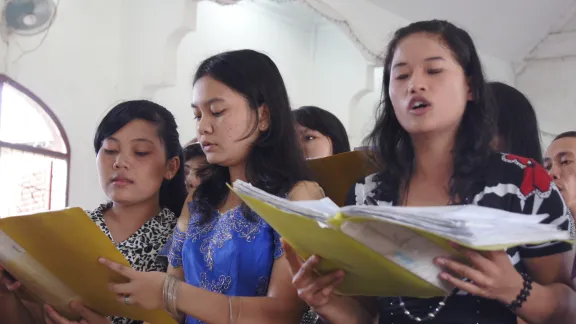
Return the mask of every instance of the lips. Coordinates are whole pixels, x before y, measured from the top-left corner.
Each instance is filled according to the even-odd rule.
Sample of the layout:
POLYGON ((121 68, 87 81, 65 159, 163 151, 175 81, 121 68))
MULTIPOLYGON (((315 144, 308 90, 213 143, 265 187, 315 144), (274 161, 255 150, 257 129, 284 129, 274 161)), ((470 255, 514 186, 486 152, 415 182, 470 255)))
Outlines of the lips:
POLYGON ((121 176, 116 176, 112 178, 111 183, 115 184, 120 185, 132 184, 133 182, 133 181, 125 177, 121 176))
POLYGON ((204 152, 209 152, 215 145, 214 143, 206 141, 201 141, 200 143, 202 148, 204 152))
POLYGON ((410 110, 417 110, 426 108, 430 106, 431 104, 427 99, 421 96, 415 96, 409 101, 408 108, 410 110))

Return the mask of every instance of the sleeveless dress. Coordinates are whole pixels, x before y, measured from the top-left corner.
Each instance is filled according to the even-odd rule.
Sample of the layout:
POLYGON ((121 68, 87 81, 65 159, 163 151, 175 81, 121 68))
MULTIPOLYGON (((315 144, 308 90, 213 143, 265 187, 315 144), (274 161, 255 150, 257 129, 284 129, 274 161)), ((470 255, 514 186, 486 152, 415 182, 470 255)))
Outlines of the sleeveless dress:
MULTIPOLYGON (((494 154, 490 162, 488 175, 483 188, 467 200, 472 204, 526 214, 549 214, 543 223, 554 224, 565 230, 570 229, 574 238, 574 221, 558 190, 545 170, 533 160, 510 154, 499 154, 494 154)), ((431 324, 502 324, 517 323, 517 317, 502 304, 497 301, 476 297, 459 290, 455 295, 448 298, 445 306, 434 319, 425 322, 431 324)), ((381 191, 378 174, 373 174, 357 182, 348 194, 346 205, 392 205, 396 198, 381 191)), ((519 272, 525 271, 523 260, 530 258, 546 256, 571 251, 572 245, 564 242, 553 242, 536 245, 527 245, 511 248, 507 250, 511 262, 519 272)), ((405 315, 397 297, 380 297, 377 301, 381 324, 403 324, 416 323, 405 315)), ((421 299, 417 298, 403 298, 406 309, 416 316, 424 317, 438 305, 442 298, 421 299)))
MULTIPOLYGON (((203 224, 199 224, 200 215, 194 202, 189 203, 190 221, 186 233, 182 232, 176 227, 174 231, 172 243, 168 256, 169 262, 174 268, 183 267, 186 283, 214 292, 230 296, 243 296, 247 297, 266 296, 274 261, 283 255, 279 234, 270 227, 266 222, 252 211, 248 218, 243 215, 243 209, 239 206, 223 213, 214 212, 213 217, 203 224)), ((186 316, 186 324, 197 324, 204 323, 190 316, 186 316)))

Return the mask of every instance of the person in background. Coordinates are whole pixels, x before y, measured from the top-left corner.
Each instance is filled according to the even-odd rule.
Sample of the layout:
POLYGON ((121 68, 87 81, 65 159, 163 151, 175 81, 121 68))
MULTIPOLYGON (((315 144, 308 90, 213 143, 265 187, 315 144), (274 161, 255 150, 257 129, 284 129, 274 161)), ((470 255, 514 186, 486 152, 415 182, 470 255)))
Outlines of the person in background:
POLYGON ((320 187, 310 179, 305 161, 298 145, 295 127, 284 82, 276 65, 267 55, 251 50, 238 50, 215 55, 202 62, 194 75, 192 108, 196 117, 198 137, 209 164, 200 170, 201 183, 190 195, 175 230, 170 255, 169 275, 159 272, 140 272, 106 260, 101 261, 130 280, 125 284, 111 284, 111 290, 117 295, 120 302, 132 304, 148 309, 169 309, 177 319, 181 314, 187 323, 298 323, 303 317, 306 308, 292 285, 287 262, 277 233, 262 219, 247 207, 226 185, 241 179, 271 194, 294 200, 307 200, 320 199, 325 195, 320 187))
POLYGON ((200 178, 198 174, 199 169, 206 163, 206 157, 203 151, 201 145, 197 142, 192 143, 188 144, 184 147, 184 161, 185 159, 184 167, 186 187, 189 192, 193 191, 200 183, 200 178))
POLYGON ((544 165, 556 183, 573 215, 576 215, 576 131, 570 131, 558 135, 548 147, 545 154, 544 165))
MULTIPOLYGON (((433 20, 413 23, 396 31, 389 45, 384 63, 383 98, 374 128, 365 141, 373 148, 381 171, 358 181, 350 190, 347 205, 438 206, 472 204, 523 214, 549 214, 544 222, 569 230, 571 218, 559 192, 544 169, 533 160, 515 155, 495 152, 493 146, 496 108, 485 86, 484 74, 478 53, 469 33, 445 21, 433 20)), ((341 270, 319 277, 313 269, 320 258, 313 256, 303 264, 287 245, 285 249, 293 275, 293 282, 304 300, 328 323, 370 323, 377 319, 382 323, 408 323, 425 322, 433 324, 500 323, 517 323, 518 316, 527 323, 572 323, 576 315, 576 293, 571 289, 570 270, 572 261, 571 244, 563 242, 551 242, 546 244, 524 245, 501 251, 478 252, 459 246, 454 246, 467 259, 465 263, 439 256, 433 262, 443 270, 438 277, 457 288, 449 296, 434 298, 380 297, 368 301, 333 295, 332 291, 346 276, 341 270)))
POLYGON ((292 111, 297 124, 296 127, 300 145, 307 159, 314 158, 320 158, 350 151, 350 146, 348 136, 345 128, 338 118, 330 112, 315 106, 304 106, 292 111))
MULTIPOLYGON (((89 216, 116 246, 127 259, 135 270, 165 272, 167 268, 167 254, 162 255, 161 249, 167 242, 175 226, 186 196, 182 163, 183 156, 176 124, 174 117, 167 109, 155 103, 144 100, 135 100, 121 103, 113 108, 103 119, 98 126, 94 139, 94 146, 100 183, 104 192, 110 201, 89 212, 89 216)), ((27 303, 28 308, 1 309, 0 317, 14 315, 15 323, 71 323, 46 305, 44 315, 41 306, 27 303)), ((74 303, 73 307, 88 323, 110 323, 108 319, 102 317, 80 304, 74 303)), ((129 319, 115 317, 110 319, 113 324, 140 323, 129 319)), ((15 298, 12 293, 3 290, 2 294, 11 296, 2 298, 15 298)), ((11 300, 11 306, 24 304, 11 300)), ((8 319, 1 323, 10 323, 8 319)))
POLYGON ((497 108, 497 135, 494 141, 494 147, 497 151, 502 152, 510 153, 525 157, 530 158, 540 164, 543 163, 542 149, 537 118, 534 108, 526 96, 515 88, 500 82, 488 82, 487 89, 494 97, 497 108))
MULTIPOLYGON (((572 215, 576 215, 576 131, 568 131, 556 136, 545 152, 544 166, 551 176, 559 189, 572 215)), ((575 259, 572 272, 572 279, 576 278, 576 261, 575 259)))

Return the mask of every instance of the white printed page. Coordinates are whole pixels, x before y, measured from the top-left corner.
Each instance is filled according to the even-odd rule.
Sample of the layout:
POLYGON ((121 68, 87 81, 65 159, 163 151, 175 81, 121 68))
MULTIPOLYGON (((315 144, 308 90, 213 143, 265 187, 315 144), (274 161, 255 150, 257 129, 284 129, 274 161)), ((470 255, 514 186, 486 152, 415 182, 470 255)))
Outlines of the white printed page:
POLYGON ((433 263, 434 258, 438 256, 451 256, 450 252, 442 248, 433 242, 411 230, 397 225, 375 221, 367 221, 365 222, 345 222, 341 225, 340 229, 346 234, 383 256, 406 269, 422 279, 443 290, 449 293, 454 288, 438 277, 442 270, 433 263))

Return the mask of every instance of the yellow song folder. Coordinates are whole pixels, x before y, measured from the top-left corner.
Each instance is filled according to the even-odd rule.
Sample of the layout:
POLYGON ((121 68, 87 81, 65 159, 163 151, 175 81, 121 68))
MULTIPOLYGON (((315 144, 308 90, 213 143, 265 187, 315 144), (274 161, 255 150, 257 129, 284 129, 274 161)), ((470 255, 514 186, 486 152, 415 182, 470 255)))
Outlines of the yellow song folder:
POLYGON ((347 276, 338 288, 338 294, 370 296, 403 296, 424 298, 447 295, 455 288, 438 278, 442 269, 433 263, 434 258, 440 256, 452 257, 464 261, 459 253, 451 247, 450 241, 477 250, 489 251, 500 250, 519 245, 571 240, 570 232, 549 224, 540 224, 548 215, 525 215, 475 205, 432 207, 354 206, 340 208, 327 198, 315 201, 291 201, 271 195, 240 180, 235 180, 232 189, 247 205, 279 233, 304 260, 312 255, 319 255, 322 260, 317 270, 322 275, 338 269, 344 270, 347 276))
POLYGON ((0 264, 14 277, 19 281, 34 298, 52 306, 63 315, 71 319, 79 319, 79 316, 69 309, 69 303, 73 300, 80 300, 88 307, 103 315, 127 317, 136 320, 141 320, 154 324, 177 323, 166 311, 149 311, 117 302, 114 294, 108 290, 108 283, 113 282, 125 282, 125 279, 98 262, 100 256, 127 266, 131 266, 123 255, 119 252, 113 243, 88 216, 81 208, 71 208, 62 210, 8 217, 0 219, 0 264))

